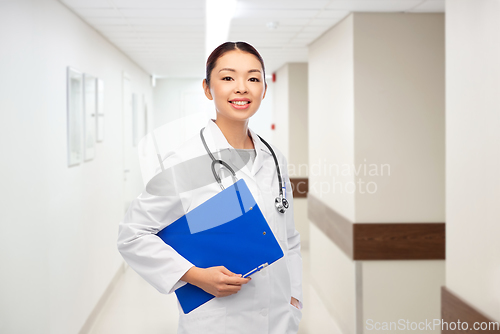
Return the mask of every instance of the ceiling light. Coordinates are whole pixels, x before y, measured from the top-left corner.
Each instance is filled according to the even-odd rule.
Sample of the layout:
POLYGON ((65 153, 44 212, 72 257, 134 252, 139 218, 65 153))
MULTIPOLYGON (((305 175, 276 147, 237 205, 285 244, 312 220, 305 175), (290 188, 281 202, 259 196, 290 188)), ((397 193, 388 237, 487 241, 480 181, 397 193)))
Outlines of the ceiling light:
POLYGON ((206 0, 206 24, 205 35, 206 59, 215 48, 228 40, 229 31, 231 19, 233 18, 236 7, 236 0, 206 0))

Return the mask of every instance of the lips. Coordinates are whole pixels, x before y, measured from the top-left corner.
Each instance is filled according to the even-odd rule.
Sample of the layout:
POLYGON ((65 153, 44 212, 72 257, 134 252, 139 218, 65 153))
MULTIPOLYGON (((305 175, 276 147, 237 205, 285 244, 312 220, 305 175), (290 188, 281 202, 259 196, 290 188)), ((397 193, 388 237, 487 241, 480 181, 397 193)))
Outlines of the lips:
POLYGON ((245 98, 236 98, 238 99, 233 99, 229 101, 231 104, 241 106, 246 105, 252 102, 249 99, 245 98))
POLYGON ((228 102, 236 109, 244 109, 248 108, 248 107, 251 102, 249 99, 245 98, 240 98, 236 99, 233 99, 228 102))

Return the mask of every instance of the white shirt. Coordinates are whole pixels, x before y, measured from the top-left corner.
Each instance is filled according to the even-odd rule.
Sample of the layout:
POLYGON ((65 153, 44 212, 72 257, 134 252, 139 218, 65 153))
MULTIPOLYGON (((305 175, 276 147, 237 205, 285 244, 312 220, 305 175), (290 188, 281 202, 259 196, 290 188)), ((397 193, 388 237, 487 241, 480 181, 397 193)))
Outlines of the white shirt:
MULTIPOLYGON (((287 174, 287 163, 280 151, 273 147, 279 163, 286 190, 286 197, 291 205, 283 215, 276 210, 274 200, 278 195, 278 182, 275 163, 270 151, 253 131, 249 129, 254 145, 256 154, 255 161, 236 171, 236 177, 244 179, 286 256, 252 276, 252 280, 237 293, 226 297, 215 298, 194 310, 188 314, 184 314, 179 304, 179 334, 237 333, 242 334, 292 334, 297 333, 302 311, 290 304, 291 296, 302 302, 302 260, 300 250, 300 236, 294 226, 292 193, 289 178, 287 174)), ((140 275, 161 293, 170 293, 187 283, 179 280, 193 265, 160 239, 156 233, 219 192, 220 188, 214 179, 212 183, 174 196, 155 196, 143 191, 132 203, 120 225, 117 246, 125 261, 140 275)), ((205 155, 206 151, 198 135, 189 140, 164 161, 165 168, 205 155)), ((205 128, 204 137, 211 152, 221 152, 225 150, 235 150, 227 141, 214 120, 209 120, 205 128)), ((221 180, 226 188, 234 181, 228 176, 221 180)), ((239 159, 238 154, 232 154, 230 159, 239 159)), ((220 166, 216 169, 220 172, 220 166)))

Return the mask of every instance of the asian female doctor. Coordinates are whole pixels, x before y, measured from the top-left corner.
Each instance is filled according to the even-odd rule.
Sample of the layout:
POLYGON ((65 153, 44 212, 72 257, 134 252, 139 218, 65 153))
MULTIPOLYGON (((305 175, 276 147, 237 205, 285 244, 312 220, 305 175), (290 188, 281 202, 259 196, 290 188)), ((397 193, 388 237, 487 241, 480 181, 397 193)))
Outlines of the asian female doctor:
MULTIPOLYGON (((204 143, 213 153, 225 150, 238 154, 243 150, 252 156, 246 165, 236 171, 236 178, 244 179, 284 252, 284 257, 248 278, 242 278, 242 273, 234 273, 223 267, 197 268, 154 234, 186 213, 186 207, 194 208, 220 192, 221 188, 215 180, 191 193, 188 198, 152 196, 145 191, 134 200, 119 226, 118 249, 128 264, 161 293, 171 293, 188 282, 217 297, 185 315, 179 305, 179 334, 214 334, 218 333, 241 334, 296 334, 302 315, 302 260, 300 250, 300 236, 294 225, 292 192, 287 171, 287 161, 278 149, 272 147, 280 168, 283 185, 283 195, 288 201, 288 209, 283 212, 278 212, 275 201, 280 188, 276 162, 270 149, 248 126, 249 120, 258 110, 267 90, 263 59, 255 48, 244 42, 226 42, 217 47, 208 58, 206 66, 206 77, 202 83, 206 97, 214 102, 216 113, 216 120, 209 120, 203 131, 204 143)), ((199 135, 188 141, 166 159, 166 163, 173 164, 208 153, 199 135)), ((227 172, 221 181, 227 188, 234 181, 227 172)))

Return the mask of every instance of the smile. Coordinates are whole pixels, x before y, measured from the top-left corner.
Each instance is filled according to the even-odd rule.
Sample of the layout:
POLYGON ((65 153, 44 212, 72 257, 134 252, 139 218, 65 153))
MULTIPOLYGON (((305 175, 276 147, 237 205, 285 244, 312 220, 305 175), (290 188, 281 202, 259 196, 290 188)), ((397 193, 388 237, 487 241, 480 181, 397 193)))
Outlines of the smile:
POLYGON ((249 106, 251 102, 247 100, 231 100, 233 101, 229 101, 229 102, 234 109, 240 110, 249 108, 249 106))
POLYGON ((243 105, 251 103, 248 101, 230 101, 230 103, 237 105, 243 106, 241 105, 243 105))

